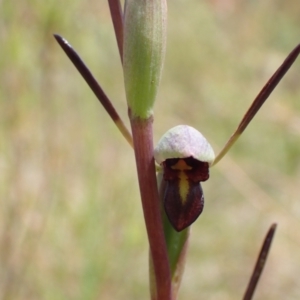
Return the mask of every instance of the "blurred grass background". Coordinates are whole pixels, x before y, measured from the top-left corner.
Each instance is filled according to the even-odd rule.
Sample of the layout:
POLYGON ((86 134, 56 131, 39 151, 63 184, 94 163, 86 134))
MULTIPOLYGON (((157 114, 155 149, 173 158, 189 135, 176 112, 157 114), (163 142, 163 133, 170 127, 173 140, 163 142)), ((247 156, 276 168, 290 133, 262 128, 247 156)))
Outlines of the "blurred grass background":
MULTIPOLYGON (((148 249, 137 184, 133 153, 93 95, 52 37, 52 33, 59 33, 66 37, 79 53, 98 79, 128 125, 121 67, 108 8, 107 1, 30 1, 17 3, 5 0, 0 3, 0 83, 0 299, 148 299, 148 249)), ((255 299, 300 299, 299 271, 300 267, 300 185, 300 64, 298 60, 228 156, 211 170, 211 179, 203 184, 206 200, 204 213, 193 226, 188 259, 179 299, 241 299, 265 234, 271 223, 276 221, 279 225, 263 277, 258 287, 255 299)), ((169 0, 168 41, 166 61, 163 78, 155 109, 155 142, 168 129, 179 124, 188 124, 200 130, 214 146, 216 153, 220 150, 259 91, 287 55, 300 40, 300 7, 298 1, 254 1, 217 0, 213 1, 169 0)))

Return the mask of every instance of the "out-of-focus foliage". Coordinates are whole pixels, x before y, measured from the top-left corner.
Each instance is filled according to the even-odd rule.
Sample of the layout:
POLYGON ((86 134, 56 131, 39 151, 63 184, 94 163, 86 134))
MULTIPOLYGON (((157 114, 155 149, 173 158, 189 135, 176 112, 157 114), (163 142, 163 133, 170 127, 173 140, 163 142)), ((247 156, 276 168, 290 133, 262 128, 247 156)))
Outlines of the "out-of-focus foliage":
MULTIPOLYGON (((16 3, 3 0, 0 5, 0 263, 0 299, 144 299, 148 298, 147 243, 137 185, 133 153, 86 85, 53 39, 52 32, 64 35, 79 52, 101 83, 125 120, 127 116, 121 66, 106 1, 32 1, 16 3)), ((269 260, 256 294, 256 299, 296 299, 300 297, 299 273, 300 185, 300 63, 296 63, 228 156, 211 170, 211 179, 203 185, 206 198, 205 211, 193 226, 187 265, 179 299, 241 299, 265 233, 272 222, 279 224, 269 260)), ((198 128, 214 146, 217 153, 221 148, 258 92, 290 51, 300 40, 300 10, 298 1, 217 1, 169 0, 167 54, 163 78, 155 108, 155 141, 168 129, 179 124, 187 124, 198 128)))

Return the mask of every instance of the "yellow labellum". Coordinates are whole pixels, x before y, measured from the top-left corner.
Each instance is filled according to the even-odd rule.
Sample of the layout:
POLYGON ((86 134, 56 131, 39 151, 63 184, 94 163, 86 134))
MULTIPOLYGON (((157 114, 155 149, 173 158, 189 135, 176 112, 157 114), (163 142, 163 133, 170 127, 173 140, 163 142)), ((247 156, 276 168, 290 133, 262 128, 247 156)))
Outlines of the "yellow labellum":
POLYGON ((185 204, 189 191, 190 188, 188 176, 186 175, 185 171, 188 170, 192 169, 192 167, 187 165, 185 161, 181 159, 176 163, 176 164, 172 166, 172 169, 180 171, 179 172, 179 192, 182 202, 182 204, 185 204))

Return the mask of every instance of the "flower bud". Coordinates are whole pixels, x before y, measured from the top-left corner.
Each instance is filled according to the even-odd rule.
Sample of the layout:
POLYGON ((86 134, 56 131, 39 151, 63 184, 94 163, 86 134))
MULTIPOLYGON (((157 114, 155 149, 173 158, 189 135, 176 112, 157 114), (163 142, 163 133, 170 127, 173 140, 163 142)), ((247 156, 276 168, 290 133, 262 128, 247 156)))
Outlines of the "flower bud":
POLYGON ((166 45, 166 30, 167 8, 166 0, 126 0, 125 5, 124 34, 123 63, 124 79, 128 106, 132 116, 147 119, 152 115, 153 107, 161 77, 166 45))

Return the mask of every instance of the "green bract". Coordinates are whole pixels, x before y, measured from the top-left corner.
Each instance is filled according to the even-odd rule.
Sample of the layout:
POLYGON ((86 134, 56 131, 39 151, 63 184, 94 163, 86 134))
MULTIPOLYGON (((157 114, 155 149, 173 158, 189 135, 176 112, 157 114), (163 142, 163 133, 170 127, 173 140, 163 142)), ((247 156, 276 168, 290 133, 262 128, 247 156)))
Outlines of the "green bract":
POLYGON ((166 31, 167 5, 165 0, 126 0, 125 4, 124 27, 123 69, 127 101, 132 116, 147 119, 152 115, 153 106, 156 96, 161 76, 166 46, 166 31))
POLYGON ((160 164, 168 159, 177 158, 183 158, 192 157, 202 162, 207 162, 210 166, 216 157, 212 148, 203 135, 198 131, 192 127, 185 125, 179 125, 172 128, 164 134, 158 143, 154 151, 154 155, 156 162, 160 164))

